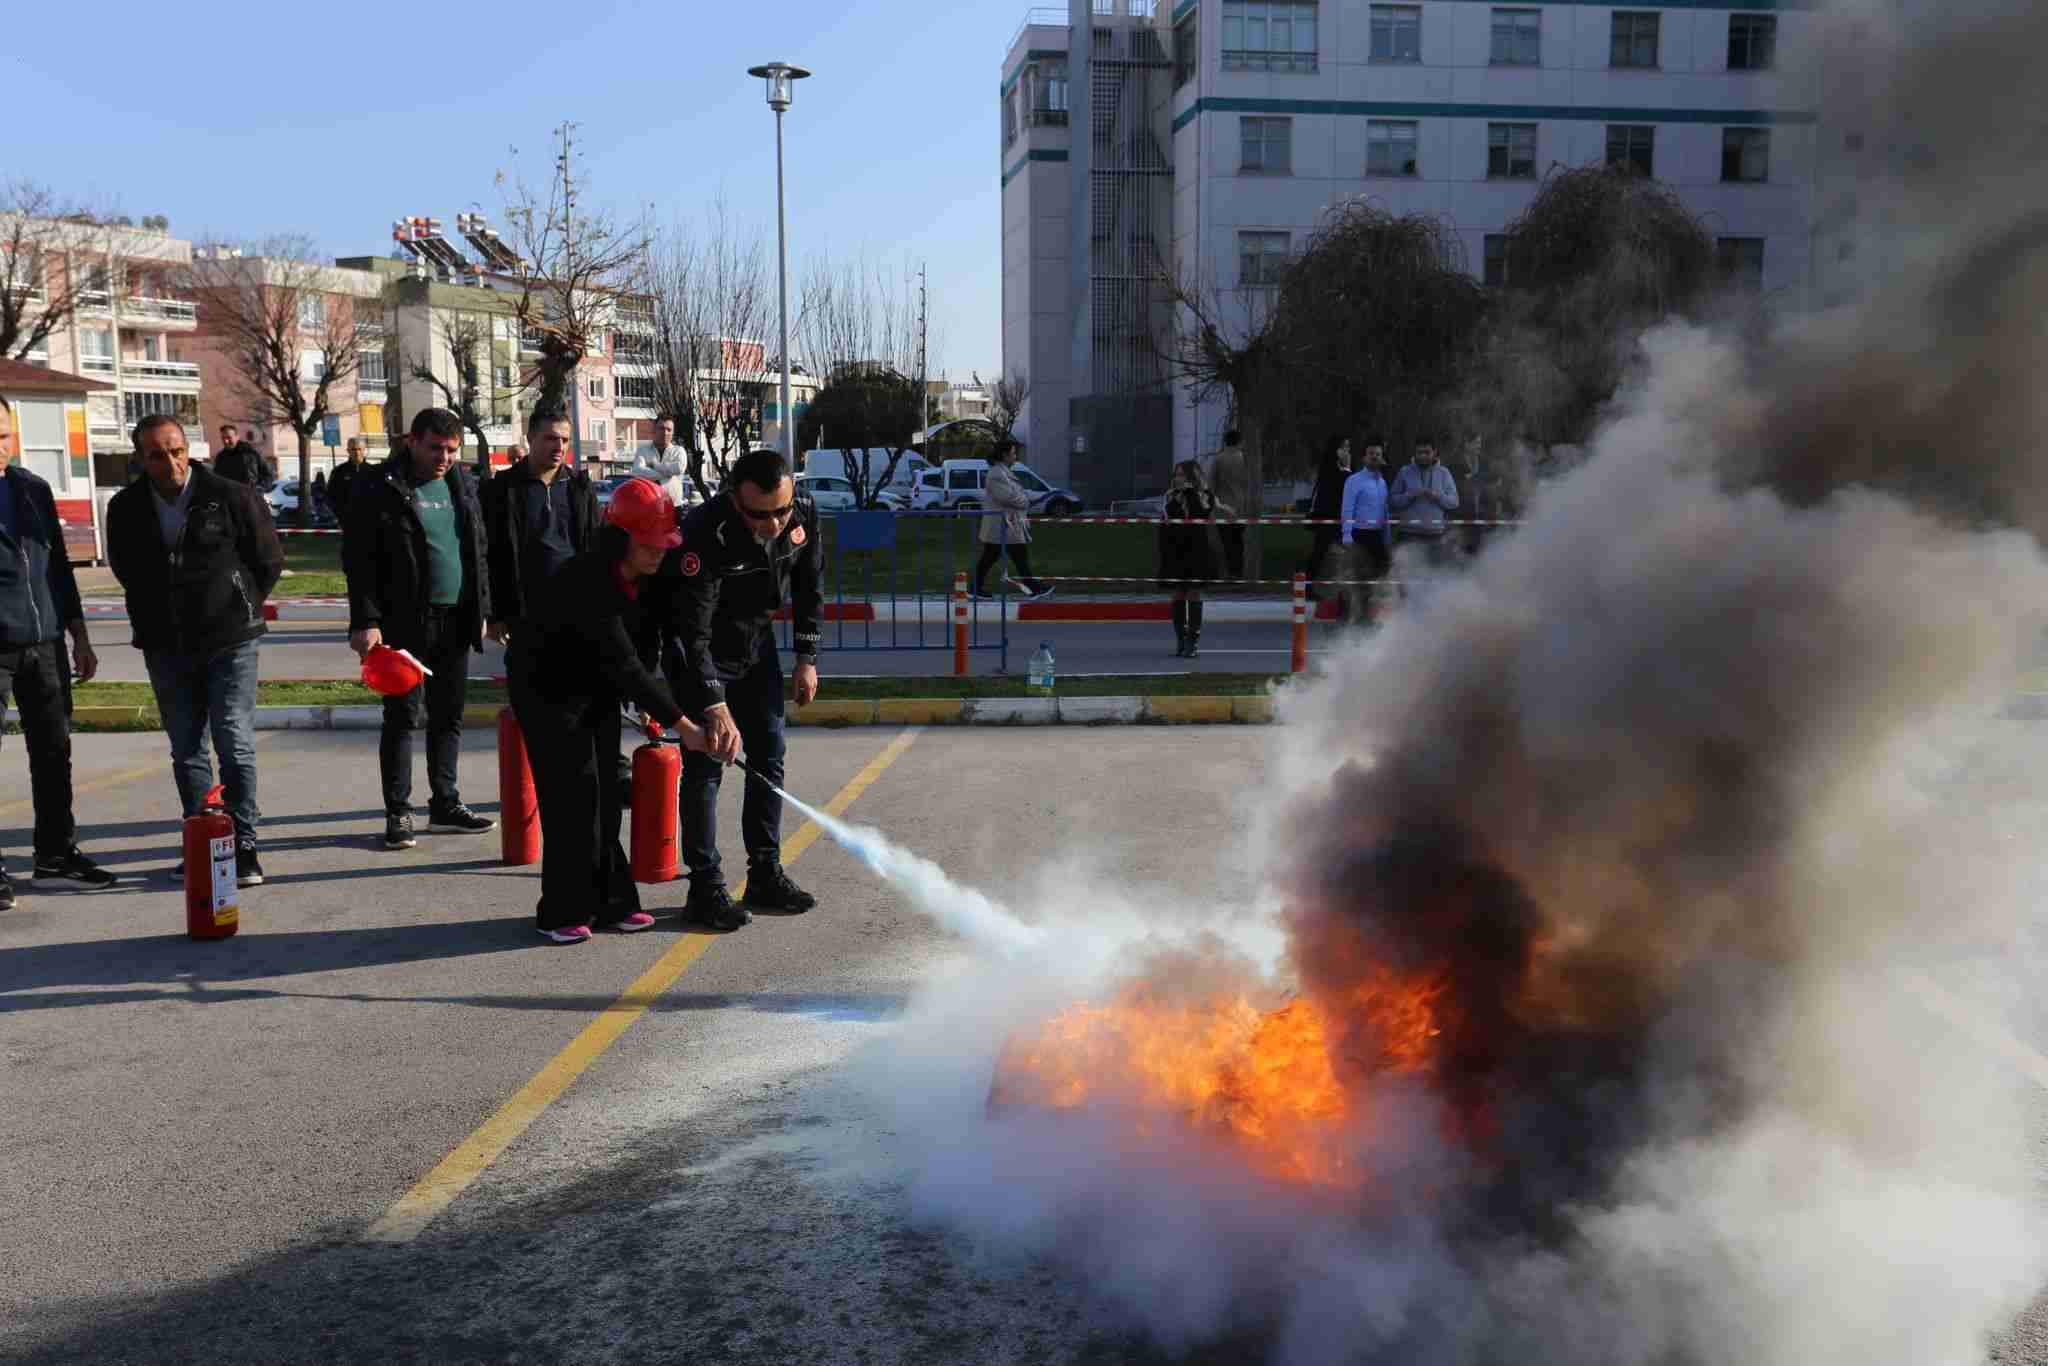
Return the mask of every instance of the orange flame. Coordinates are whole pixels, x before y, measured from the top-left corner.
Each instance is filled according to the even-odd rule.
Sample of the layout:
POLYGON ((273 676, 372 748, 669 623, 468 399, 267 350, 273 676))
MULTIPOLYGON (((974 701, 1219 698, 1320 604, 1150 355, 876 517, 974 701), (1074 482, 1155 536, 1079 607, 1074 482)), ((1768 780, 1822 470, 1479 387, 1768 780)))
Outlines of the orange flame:
POLYGON ((1158 1113, 1239 1149, 1254 1171, 1272 1178, 1320 1185, 1355 1186, 1361 1180, 1345 1155, 1344 1136, 1361 1117, 1360 1083, 1368 1074, 1425 1074, 1435 1062, 1443 984, 1434 974, 1404 981, 1382 970, 1329 1003, 1303 996, 1264 1014, 1242 995, 1189 1004, 1164 1001, 1141 983, 1107 1004, 1076 1003, 1048 1021, 1034 1034, 1011 1039, 998 1063, 990 1104, 1072 1110, 1106 1102, 1135 1110, 1142 1137, 1158 1113))

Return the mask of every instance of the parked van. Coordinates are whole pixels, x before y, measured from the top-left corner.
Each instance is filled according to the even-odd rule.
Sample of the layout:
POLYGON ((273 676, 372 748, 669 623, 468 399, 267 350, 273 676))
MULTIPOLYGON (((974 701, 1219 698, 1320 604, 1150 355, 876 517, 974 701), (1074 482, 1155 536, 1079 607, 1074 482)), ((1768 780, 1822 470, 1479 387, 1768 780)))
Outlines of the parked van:
MULTIPOLYGON (((914 509, 969 509, 982 507, 989 463, 981 459, 946 460, 939 469, 928 469, 921 473, 910 506, 914 509)), ((1011 466, 1012 473, 1032 500, 1030 511, 1059 516, 1068 515, 1081 509, 1081 499, 1071 490, 1053 486, 1022 463, 1011 466)))
MULTIPOLYGON (((807 477, 845 479, 852 483, 855 472, 861 469, 864 460, 871 484, 888 470, 890 455, 886 449, 876 448, 868 451, 835 449, 815 449, 803 455, 801 473, 807 477)), ((870 488, 871 493, 879 492, 884 502, 908 506, 919 477, 930 467, 924 458, 906 450, 896 465, 889 483, 878 490, 870 488)))

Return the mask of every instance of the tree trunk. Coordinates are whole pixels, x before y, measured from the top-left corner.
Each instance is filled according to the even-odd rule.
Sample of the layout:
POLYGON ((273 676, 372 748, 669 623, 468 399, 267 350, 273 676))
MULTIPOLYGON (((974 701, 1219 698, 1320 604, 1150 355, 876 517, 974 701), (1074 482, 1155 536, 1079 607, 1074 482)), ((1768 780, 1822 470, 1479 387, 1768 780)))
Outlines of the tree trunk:
POLYGON ((1244 404, 1238 404, 1240 433, 1243 448, 1248 507, 1244 514, 1251 523, 1246 529, 1244 562, 1246 579, 1253 580, 1263 579, 1262 536, 1259 524, 1263 508, 1264 468, 1263 425, 1260 420, 1247 414, 1244 404))
POLYGON ((293 521, 299 526, 308 528, 313 524, 311 452, 311 435, 309 431, 298 428, 297 433, 299 449, 299 488, 298 501, 293 521))

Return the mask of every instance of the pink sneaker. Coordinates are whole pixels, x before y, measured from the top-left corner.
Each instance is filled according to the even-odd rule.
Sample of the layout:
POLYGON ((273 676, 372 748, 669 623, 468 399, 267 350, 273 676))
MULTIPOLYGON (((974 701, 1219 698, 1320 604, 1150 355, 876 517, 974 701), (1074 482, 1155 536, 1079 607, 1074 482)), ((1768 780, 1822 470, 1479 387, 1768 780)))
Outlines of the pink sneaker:
POLYGON ((655 917, 645 912, 634 912, 618 920, 606 923, 598 927, 606 931, 623 934, 641 932, 653 928, 656 922, 655 917))
POLYGON ((577 944, 585 942, 593 937, 590 927, 583 925, 555 928, 539 928, 539 934, 557 944, 577 944))

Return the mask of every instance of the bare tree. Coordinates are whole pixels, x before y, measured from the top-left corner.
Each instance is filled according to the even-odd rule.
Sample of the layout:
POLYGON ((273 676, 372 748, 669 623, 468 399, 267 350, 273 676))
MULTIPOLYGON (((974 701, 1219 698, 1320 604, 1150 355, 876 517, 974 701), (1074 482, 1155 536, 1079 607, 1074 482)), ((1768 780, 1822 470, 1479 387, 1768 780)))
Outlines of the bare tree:
POLYGON ((491 369, 492 324, 490 314, 450 313, 436 316, 434 337, 446 358, 446 366, 435 365, 436 356, 400 355, 400 370, 430 385, 441 397, 440 405, 454 413, 464 428, 474 436, 480 456, 488 454, 490 443, 486 428, 503 423, 505 413, 525 386, 500 387, 491 369))
MULTIPOLYGON (((290 426, 298 437, 300 489, 310 489, 313 438, 330 412, 332 391, 358 374, 360 348, 375 333, 364 303, 345 291, 344 273, 321 263, 310 236, 286 235, 238 248, 215 243, 196 248, 183 282, 200 307, 207 333, 235 367, 239 397, 257 412, 290 426)), ((300 497, 297 514, 302 524, 312 519, 312 498, 300 497)))
POLYGON ((534 373, 541 406, 567 408, 568 388, 583 357, 599 350, 616 319, 618 295, 642 290, 649 251, 649 232, 643 220, 628 221, 608 210, 589 205, 587 186, 577 172, 572 123, 558 129, 558 150, 552 174, 538 187, 501 171, 499 178, 509 230, 508 245, 519 259, 512 273, 518 288, 515 312, 525 337, 537 345, 542 355, 534 373))
POLYGON ((16 178, 0 182, 0 359, 20 359, 46 350, 48 337, 66 328, 86 297, 119 289, 121 283, 90 267, 86 258, 104 253, 106 242, 98 216, 37 182, 16 178))
POLYGON ((872 506, 927 420, 921 380, 914 378, 919 355, 918 308, 910 279, 894 280, 862 258, 839 262, 820 255, 806 265, 799 293, 798 339, 808 369, 825 382, 798 432, 812 445, 849 451, 846 472, 860 507, 872 506))
MULTIPOLYGON (((1011 437, 1031 392, 1031 383, 1021 371, 1012 370, 987 386, 990 396, 989 422, 998 435, 1004 438, 1011 437)), ((980 382, 978 373, 973 380, 978 386, 980 382)))
POLYGON ((675 223, 656 238, 650 254, 647 290, 653 305, 652 362, 657 412, 673 420, 690 459, 692 483, 701 490, 718 486, 735 458, 760 439, 762 407, 781 365, 762 340, 776 324, 773 286, 768 274, 766 242, 758 229, 738 223, 721 196, 706 206, 701 224, 675 223))

